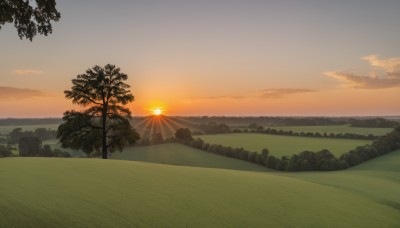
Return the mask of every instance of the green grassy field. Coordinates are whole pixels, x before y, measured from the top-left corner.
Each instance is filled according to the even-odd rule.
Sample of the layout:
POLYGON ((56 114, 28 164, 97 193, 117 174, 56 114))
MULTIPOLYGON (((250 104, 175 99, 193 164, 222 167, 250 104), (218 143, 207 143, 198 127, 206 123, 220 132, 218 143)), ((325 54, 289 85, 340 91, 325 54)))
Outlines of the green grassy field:
POLYGON ((201 167, 217 168, 252 171, 271 171, 271 170, 255 164, 248 162, 236 159, 213 154, 179 144, 162 144, 160 145, 156 145, 125 148, 122 153, 118 152, 113 153, 110 158, 120 160, 131 160, 155 163, 186 166, 201 167))
MULTIPOLYGON (((275 174, 324 185, 356 193, 373 200, 380 204, 386 205, 395 209, 400 213, 400 150, 388 154, 363 163, 350 169, 346 170, 331 172, 312 172, 290 173, 275 173, 275 174)), ((398 220, 400 222, 400 216, 398 220)))
POLYGON ((19 126, 15 125, 5 126, 0 126, 0 134, 7 134, 9 133, 16 128, 22 128, 23 131, 33 131, 38 128, 44 128, 48 129, 57 130, 59 124, 45 124, 41 125, 27 125, 19 126))
POLYGON ((314 132, 314 133, 318 132, 322 134, 325 132, 329 134, 330 133, 338 134, 341 133, 343 134, 348 133, 358 134, 362 135, 366 135, 373 134, 371 135, 381 136, 386 134, 392 131, 394 129, 390 128, 369 128, 351 127, 348 125, 331 125, 329 126, 286 126, 272 127, 272 128, 280 130, 281 129, 287 131, 291 130, 294 132, 314 132))
MULTIPOLYGON (((367 135, 371 134, 377 136, 382 136, 392 131, 394 129, 390 128, 368 128, 354 127, 350 127, 350 125, 322 125, 318 126, 263 126, 266 128, 270 128, 280 130, 290 131, 290 130, 294 132, 308 132, 317 133, 317 132, 322 134, 326 132, 327 133, 341 134, 350 133, 363 135, 367 135)), ((230 128, 235 129, 245 130, 243 129, 253 130, 245 126, 233 126, 230 128)))
POLYGON ((399 207, 400 178, 398 164, 400 157, 400 151, 393 153, 346 171, 317 173, 282 173, 256 172, 163 165, 131 161, 87 159, 27 158, 8 158, 0 159, 0 180, 2 184, 0 206, 0 227, 159 227, 331 227, 400 227, 399 207))
POLYGON ((238 147, 238 148, 242 147, 248 150, 259 152, 264 148, 268 148, 271 154, 277 156, 287 156, 307 150, 316 152, 322 149, 329 149, 336 157, 358 146, 368 144, 373 141, 366 140, 336 139, 326 138, 300 137, 292 136, 285 136, 262 134, 239 133, 237 134, 228 134, 204 135, 198 136, 206 142, 213 144, 219 144, 227 146, 238 147))

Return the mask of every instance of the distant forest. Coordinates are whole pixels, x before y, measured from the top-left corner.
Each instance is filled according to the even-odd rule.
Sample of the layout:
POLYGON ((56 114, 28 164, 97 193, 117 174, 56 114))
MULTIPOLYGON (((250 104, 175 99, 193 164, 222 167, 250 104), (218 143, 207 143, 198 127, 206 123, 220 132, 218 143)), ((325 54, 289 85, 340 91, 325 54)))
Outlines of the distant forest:
MULTIPOLYGON (((200 117, 177 117, 195 125, 202 124, 207 124, 211 122, 220 123, 224 123, 230 126, 247 126, 250 124, 255 123, 260 126, 309 126, 332 125, 341 125, 348 124, 353 127, 365 127, 388 128, 393 128, 400 124, 400 117, 396 118, 370 117, 262 117, 264 116, 256 117, 236 117, 214 116, 204 116, 200 117)), ((0 126, 27 125, 57 124, 61 124, 62 122, 61 118, 25 118, 21 119, 15 118, 8 118, 6 119, 0 119, 0 126)), ((145 117, 132 117, 132 123, 134 124, 142 121, 145 117)))

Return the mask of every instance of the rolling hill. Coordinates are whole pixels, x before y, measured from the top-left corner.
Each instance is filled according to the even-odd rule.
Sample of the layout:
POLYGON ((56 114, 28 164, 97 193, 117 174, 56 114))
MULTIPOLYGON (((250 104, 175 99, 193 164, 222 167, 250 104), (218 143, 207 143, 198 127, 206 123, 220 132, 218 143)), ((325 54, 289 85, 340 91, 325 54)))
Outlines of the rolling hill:
POLYGON ((317 227, 400 227, 399 202, 400 185, 398 164, 400 157, 400 150, 348 170, 333 172, 314 172, 292 173, 257 172, 164 165, 132 161, 89 159, 29 158, 8 158, 0 159, 0 173, 1 189, 0 211, 1 215, 0 226, 7 227, 110 227, 154 226, 186 227, 317 227))

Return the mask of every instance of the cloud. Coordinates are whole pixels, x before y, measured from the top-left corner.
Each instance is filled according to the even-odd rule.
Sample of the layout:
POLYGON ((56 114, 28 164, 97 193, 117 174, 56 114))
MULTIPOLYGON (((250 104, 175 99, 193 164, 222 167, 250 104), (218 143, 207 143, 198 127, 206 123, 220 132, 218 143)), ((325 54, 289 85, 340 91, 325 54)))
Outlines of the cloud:
POLYGON ((44 72, 40 70, 28 69, 22 70, 24 69, 17 69, 13 71, 10 73, 17 75, 39 75, 43 73, 44 72))
POLYGON ((373 69, 368 76, 358 75, 353 73, 340 71, 325 72, 324 75, 334 78, 339 81, 342 82, 344 87, 347 87, 363 89, 381 89, 399 87, 400 85, 400 58, 380 59, 375 55, 372 55, 361 58, 364 60, 368 61, 373 69), (376 71, 379 70, 383 70, 383 75, 379 75, 376 71))
MULTIPOLYGON (((316 92, 317 90, 306 89, 286 88, 281 88, 277 89, 267 89, 261 90, 254 92, 241 95, 236 95, 214 96, 206 97, 195 99, 192 101, 206 100, 227 99, 242 99, 249 98, 270 99, 277 99, 284 98, 291 95, 302 93, 316 92)), ((190 101, 186 101, 184 102, 188 102, 190 101)))
POLYGON ((199 100, 209 100, 224 99, 242 99, 247 97, 245 96, 240 96, 242 95, 236 96, 229 95, 225 96, 212 96, 196 99, 199 100))
POLYGON ((375 55, 370 55, 362 58, 362 59, 367 61, 369 62, 371 66, 385 70, 387 72, 400 72, 400 58, 396 58, 384 59, 382 60, 377 58, 379 57, 375 55))
POLYGON ((263 90, 258 92, 257 97, 264 99, 275 99, 282 98, 286 97, 290 95, 302 93, 316 92, 316 90, 307 89, 303 89, 285 88, 282 88, 278 89, 269 89, 263 90))
POLYGON ((43 97, 47 95, 43 92, 39 90, 29 89, 24 88, 20 88, 10 87, 0 86, 0 101, 9 100, 18 100, 30 98, 35 97, 43 97))

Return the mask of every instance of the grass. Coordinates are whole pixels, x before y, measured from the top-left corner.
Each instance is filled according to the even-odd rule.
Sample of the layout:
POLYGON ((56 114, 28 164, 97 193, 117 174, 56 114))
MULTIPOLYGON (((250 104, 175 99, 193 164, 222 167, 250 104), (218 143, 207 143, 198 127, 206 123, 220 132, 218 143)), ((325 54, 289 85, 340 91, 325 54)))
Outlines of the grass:
POLYGON ((156 145, 125 148, 122 153, 116 152, 111 155, 111 159, 124 160, 131 160, 149 162, 154 163, 200 167, 218 168, 239 170, 256 171, 271 171, 271 170, 255 164, 240 160, 217 155, 192 148, 179 144, 163 144, 159 145, 156 145))
POLYGON ((339 156, 344 153, 358 146, 371 143, 373 141, 367 140, 337 139, 325 138, 300 137, 294 136, 285 136, 261 134, 241 133, 236 134, 201 135, 200 137, 206 142, 213 144, 220 144, 225 146, 242 147, 248 150, 259 152, 264 148, 268 148, 273 156, 287 156, 307 150, 314 151, 316 152, 322 149, 329 149, 335 156, 339 156))
MULTIPOLYGON (((330 133, 339 134, 352 133, 354 134, 367 135, 371 134, 377 136, 382 136, 392 131, 394 128, 368 128, 354 127, 350 127, 350 125, 321 125, 317 126, 266 126, 263 128, 269 128, 273 129, 289 131, 298 132, 304 132, 321 133, 321 134, 325 133, 330 134, 330 133)), ((231 126, 232 129, 236 129, 245 130, 245 129, 252 130, 246 126, 231 126)))
POLYGON ((275 129, 288 131, 291 130, 294 132, 314 132, 314 133, 318 132, 322 134, 326 132, 326 133, 330 134, 331 133, 337 134, 342 133, 342 134, 349 133, 364 135, 368 135, 370 134, 378 136, 382 136, 392 131, 394 129, 390 128, 367 128, 355 127, 351 127, 348 125, 331 125, 329 126, 284 126, 270 127, 275 129))
POLYGON ((42 125, 25 125, 19 126, 15 125, 5 126, 0 126, 0 134, 2 134, 4 135, 9 133, 16 128, 22 128, 23 131, 33 131, 38 128, 44 128, 53 130, 57 130, 59 124, 44 124, 42 125))
MULTIPOLYGON (((131 161, 88 159, 30 158, 10 158, 0 159, 1 198, 0 203, 0 227, 184 227, 374 227, 400 227, 399 210, 395 207, 399 204, 398 194, 386 195, 389 191, 396 193, 400 192, 399 173, 394 164, 383 171, 386 179, 376 184, 368 180, 370 172, 375 172, 374 168, 390 162, 394 158, 385 156, 375 166, 373 160, 367 166, 339 172, 319 173, 298 173, 294 174, 282 173, 255 172, 162 165, 131 161), (337 185, 336 180, 348 175, 348 179, 343 180, 337 185), (372 197, 365 191, 376 191, 372 197), (349 190, 346 186, 356 186, 349 190)), ((400 151, 393 155, 399 161, 400 151)), ((380 174, 373 177, 379 180, 380 174)))
POLYGON ((400 150, 388 154, 363 163, 347 170, 332 172, 319 172, 287 173, 275 173, 309 182, 317 183, 355 193, 374 200, 376 202, 393 208, 398 210, 398 213, 400 213, 400 162, 400 150))

